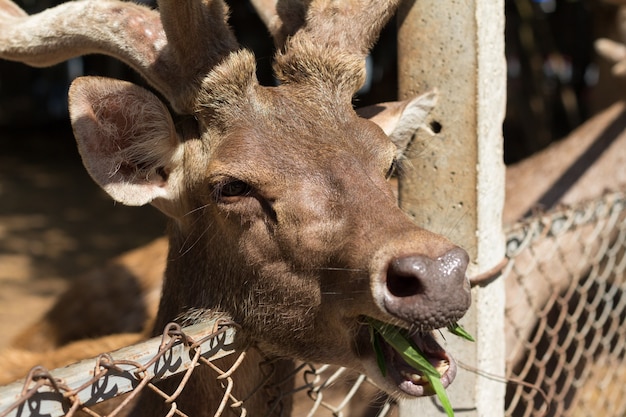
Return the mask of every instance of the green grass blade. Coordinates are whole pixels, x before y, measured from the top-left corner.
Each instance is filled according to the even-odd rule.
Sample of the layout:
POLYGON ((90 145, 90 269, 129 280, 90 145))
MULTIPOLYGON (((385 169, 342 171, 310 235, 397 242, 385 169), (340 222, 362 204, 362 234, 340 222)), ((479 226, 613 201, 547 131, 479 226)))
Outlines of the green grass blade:
MULTIPOLYGON (((441 382, 440 375, 429 362, 429 364, 435 372, 435 375, 426 375, 429 382, 435 392, 441 403, 448 417, 454 417, 454 412, 446 391, 441 382)), ((410 365, 416 368, 422 370, 417 365, 419 363, 412 361, 414 354, 408 355, 406 356, 402 354, 405 361, 410 365)))
POLYGON ((455 335, 463 338, 472 342, 475 342, 475 339, 462 327, 457 323, 455 323, 448 326, 448 330, 455 335))
MULTIPOLYGON (((410 366, 422 372, 437 395, 448 417, 454 417, 454 413, 446 392, 440 380, 441 376, 439 373, 401 329, 383 323, 371 318, 367 318, 369 323, 374 332, 379 334, 393 349, 397 351, 410 366)), ((379 346, 378 351, 375 345, 374 347, 380 367, 380 361, 385 361, 379 346)))
POLYGON ((383 352, 380 343, 379 336, 372 326, 370 326, 369 329, 372 343, 376 357, 378 366, 381 371, 382 376, 386 378, 386 365, 383 352))

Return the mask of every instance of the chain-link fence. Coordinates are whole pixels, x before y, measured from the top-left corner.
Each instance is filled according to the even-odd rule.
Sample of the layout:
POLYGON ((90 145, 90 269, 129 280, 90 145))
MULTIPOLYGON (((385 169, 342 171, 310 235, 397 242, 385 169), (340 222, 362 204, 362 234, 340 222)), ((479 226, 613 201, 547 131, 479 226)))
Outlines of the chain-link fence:
POLYGON ((178 410, 176 401, 185 388, 192 374, 205 366, 216 379, 212 382, 221 388, 221 401, 205 406, 213 408, 214 417, 225 415, 259 415, 253 410, 247 410, 244 401, 259 391, 268 404, 268 415, 288 415, 280 410, 286 397, 293 406, 293 416, 390 416, 395 406, 392 400, 381 394, 366 377, 343 368, 326 365, 318 366, 302 363, 281 377, 278 382, 269 382, 276 371, 274 361, 263 361, 258 365, 264 381, 242 397, 235 397, 235 380, 247 377, 239 371, 251 350, 236 353, 232 346, 237 325, 223 319, 181 329, 177 324, 168 324, 161 338, 157 338, 63 368, 49 371, 41 367, 34 367, 24 381, 16 382, 0 389, 0 416, 116 416, 127 415, 135 405, 140 393, 147 389, 156 393, 167 406, 166 416, 186 416, 183 410, 178 410), (159 381, 178 374, 180 381, 172 392, 165 392, 157 386, 159 381))
POLYGON ((623 359, 626 352, 626 293, 626 197, 622 194, 611 194, 589 203, 537 216, 513 228, 509 233, 507 253, 510 260, 507 266, 507 360, 509 382, 506 401, 508 416, 590 416, 623 417, 626 413, 626 364, 623 359), (521 385, 514 381, 525 381, 521 385))
MULTIPOLYGON (((626 350, 626 327, 622 325, 626 317, 626 195, 619 193, 606 195, 596 201, 535 216, 510 228, 507 241, 507 263, 500 279, 505 279, 507 287, 506 333, 508 385, 506 403, 506 416, 607 416, 623 417, 626 413, 626 364, 622 364, 626 350)), ((252 410, 245 410, 246 399, 260 390, 273 413, 277 411, 286 397, 293 403, 292 416, 390 416, 397 412, 394 402, 375 388, 366 377, 342 368, 301 364, 276 382, 260 384, 244 395, 235 395, 235 381, 245 377, 239 369, 249 353, 236 353, 232 346, 236 324, 219 320, 183 329, 175 325, 168 326, 161 337, 55 371, 35 367, 25 380, 0 389, 0 416, 126 415, 141 392, 147 389, 156 392, 167 406, 166 416, 187 415, 177 408, 176 401, 192 374, 200 368, 209 369, 221 391, 221 399, 213 411, 215 415, 258 415, 252 410), (172 392, 162 392, 155 382, 177 373, 180 382, 172 392)), ((269 379, 275 370, 273 361, 261 361, 260 372, 269 379)))

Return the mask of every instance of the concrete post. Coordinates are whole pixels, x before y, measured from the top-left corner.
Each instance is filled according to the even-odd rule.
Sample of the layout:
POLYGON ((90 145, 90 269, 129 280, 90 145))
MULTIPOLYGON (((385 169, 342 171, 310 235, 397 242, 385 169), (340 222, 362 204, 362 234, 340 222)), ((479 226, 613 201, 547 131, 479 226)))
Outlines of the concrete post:
MULTIPOLYGON (((398 53, 399 57, 399 88, 402 99, 433 88, 439 89, 439 102, 432 114, 431 128, 437 133, 433 136, 420 133, 414 138, 400 183, 400 204, 420 225, 434 232, 443 234, 467 250, 472 260, 469 276, 486 271, 502 260, 505 248, 501 222, 504 193, 504 168, 502 160, 502 127, 506 98, 506 64, 504 54, 504 0, 405 0, 399 11, 398 53)), ((460 323, 477 339, 476 343, 467 342, 444 331, 447 340, 446 347, 461 364, 496 375, 504 376, 504 282, 497 281, 483 288, 473 288, 472 308, 460 323)), ((456 380, 447 392, 457 416, 477 416, 494 417, 503 416, 505 385, 460 367, 456 380)), ((400 404, 400 417, 446 415, 432 400, 421 399, 400 404)))

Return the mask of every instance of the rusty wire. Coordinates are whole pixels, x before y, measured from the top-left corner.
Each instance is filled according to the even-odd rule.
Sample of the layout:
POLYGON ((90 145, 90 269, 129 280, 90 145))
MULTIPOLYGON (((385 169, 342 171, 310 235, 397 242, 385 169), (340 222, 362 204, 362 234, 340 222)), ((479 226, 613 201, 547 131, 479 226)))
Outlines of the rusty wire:
POLYGON ((197 341, 188 336, 178 324, 172 322, 166 326, 162 334, 159 348, 149 361, 142 363, 136 361, 123 359, 114 360, 110 354, 103 354, 95 358, 95 366, 92 377, 79 386, 74 388, 70 387, 61 379, 54 377, 51 372, 39 366, 32 369, 25 379, 19 398, 5 409, 0 411, 0 417, 5 417, 26 404, 35 394, 40 393, 42 388, 47 387, 50 391, 59 396, 58 402, 65 404, 68 411, 63 415, 72 416, 79 410, 94 417, 102 416, 80 401, 77 394, 89 388, 97 387, 98 382, 111 373, 130 373, 135 379, 136 385, 129 395, 120 402, 107 416, 112 417, 128 411, 127 407, 141 392, 147 386, 163 397, 165 403, 172 404, 169 415, 186 416, 176 408, 174 401, 182 391, 186 383, 199 361, 201 352, 198 347, 208 340, 217 338, 224 333, 227 328, 236 327, 234 323, 218 319, 213 325, 212 332, 207 336, 197 341), (181 344, 194 354, 179 386, 171 395, 164 393, 153 384, 159 379, 149 376, 148 369, 167 354, 176 346, 181 344))
MULTIPOLYGON (((133 390, 119 402, 115 402, 105 415, 112 417, 128 414, 134 401, 146 387, 161 397, 164 403, 170 405, 166 416, 188 416, 177 408, 176 400, 183 390, 196 366, 206 366, 215 373, 215 378, 223 383, 224 392, 222 400, 214 412, 214 417, 221 417, 227 408, 243 417, 249 415, 244 405, 246 400, 260 390, 268 397, 268 403, 273 404, 267 414, 277 410, 283 398, 294 396, 302 411, 301 415, 312 416, 324 415, 341 417, 350 416, 356 402, 360 408, 364 398, 374 397, 378 417, 388 416, 394 408, 394 403, 380 394, 367 378, 346 369, 324 365, 318 367, 307 363, 298 364, 292 372, 281 376, 281 380, 272 384, 268 383, 275 371, 275 360, 265 360, 260 365, 265 380, 243 398, 236 398, 233 394, 235 372, 246 357, 247 351, 231 353, 237 357, 228 369, 221 369, 209 358, 202 356, 199 346, 223 334, 228 329, 237 326, 232 322, 217 320, 206 337, 195 340, 189 337, 181 327, 174 323, 167 324, 161 336, 158 350, 149 360, 142 363, 133 360, 115 359, 108 352, 95 358, 90 378, 76 387, 71 387, 62 379, 53 376, 53 372, 40 367, 34 367, 26 378, 16 401, 0 412, 0 417, 16 415, 39 415, 38 410, 22 410, 16 412, 20 407, 24 407, 32 397, 46 387, 57 396, 66 411, 64 416, 74 416, 78 412, 94 417, 104 417, 97 407, 89 406, 79 399, 77 394, 94 386, 112 373, 123 373, 132 375, 136 384, 133 390), (191 360, 186 370, 181 371, 183 377, 170 395, 154 385, 157 379, 148 375, 149 369, 176 346, 182 345, 188 350, 191 360)), ((111 399, 99 404, 111 403, 111 399)), ((280 409, 277 415, 285 415, 280 409)), ((95 389, 96 396, 99 390, 95 389)))

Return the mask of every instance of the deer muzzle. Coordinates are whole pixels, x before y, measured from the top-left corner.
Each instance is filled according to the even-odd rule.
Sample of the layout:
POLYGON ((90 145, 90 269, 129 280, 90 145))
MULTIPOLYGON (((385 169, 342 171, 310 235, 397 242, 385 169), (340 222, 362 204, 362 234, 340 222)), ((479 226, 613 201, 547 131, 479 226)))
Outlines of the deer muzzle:
MULTIPOLYGON (((469 255, 462 249, 440 240, 445 245, 439 256, 427 256, 424 252, 399 255, 398 247, 395 255, 383 249, 374 259, 380 271, 373 277, 372 288, 375 302, 387 317, 385 321, 390 327, 398 326, 405 329, 413 344, 441 375, 440 381, 444 388, 452 383, 456 375, 457 367, 453 357, 437 343, 432 331, 456 323, 465 313, 471 304, 470 285, 465 273, 469 262, 469 255)), ((421 371, 405 361, 397 351, 382 340, 378 340, 379 352, 373 356, 379 356, 377 360, 385 363, 386 372, 380 373, 371 363, 365 366, 370 370, 370 374, 383 389, 395 396, 404 397, 418 397, 435 393, 431 384, 421 371)), ((360 330, 361 341, 374 336, 366 334, 366 326, 360 330)))
POLYGON ((445 326, 460 319, 469 307, 471 302, 469 281, 465 275, 469 260, 467 253, 461 248, 455 247, 437 258, 433 258, 420 254, 412 254, 394 257, 388 262, 386 270, 377 285, 381 287, 378 292, 382 298, 379 302, 389 314, 398 318, 417 330, 426 331, 445 326))

